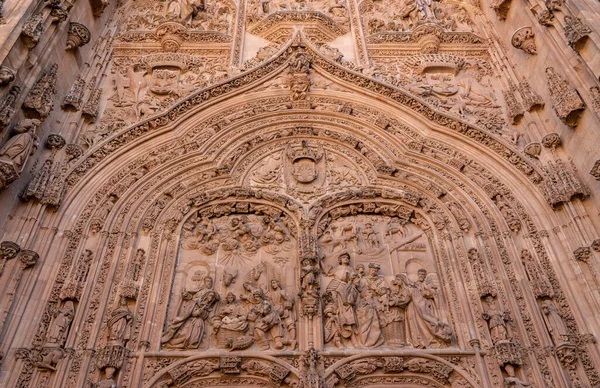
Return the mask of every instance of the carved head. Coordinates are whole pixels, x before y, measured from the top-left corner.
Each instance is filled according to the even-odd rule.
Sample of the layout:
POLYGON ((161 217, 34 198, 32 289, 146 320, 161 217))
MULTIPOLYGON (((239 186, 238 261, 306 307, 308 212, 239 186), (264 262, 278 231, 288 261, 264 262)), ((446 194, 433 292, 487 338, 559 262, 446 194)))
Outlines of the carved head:
POLYGON ((277 290, 277 289, 281 288, 281 286, 280 281, 276 279, 272 279, 270 283, 273 290, 277 290))
POLYGON ((376 263, 369 263, 368 268, 369 266, 369 272, 372 277, 376 276, 380 269, 380 265, 376 263))
POLYGON ((543 313, 546 315, 550 314, 554 309, 554 306, 550 300, 544 300, 541 305, 543 313))
POLYGON ((344 252, 345 253, 341 253, 338 257, 338 261, 340 265, 349 265, 350 263, 350 256, 348 253, 344 252))
POLYGON ((231 304, 235 302, 236 298, 236 295, 231 292, 230 292, 226 295, 226 299, 227 303, 231 304))
POLYGON ((207 289, 211 289, 213 286, 213 281, 212 277, 208 276, 205 276, 203 280, 204 285, 207 289))
POLYGON ((2 66, 0 66, 0 86, 6 85, 14 80, 15 76, 12 70, 9 68, 2 66))
POLYGON ((363 276, 365 272, 365 266, 362 264, 357 264, 356 266, 356 270, 360 276, 363 276))
POLYGON ((420 282, 426 281, 425 280, 427 276, 427 271, 424 269, 422 268, 417 271, 417 275, 420 282))

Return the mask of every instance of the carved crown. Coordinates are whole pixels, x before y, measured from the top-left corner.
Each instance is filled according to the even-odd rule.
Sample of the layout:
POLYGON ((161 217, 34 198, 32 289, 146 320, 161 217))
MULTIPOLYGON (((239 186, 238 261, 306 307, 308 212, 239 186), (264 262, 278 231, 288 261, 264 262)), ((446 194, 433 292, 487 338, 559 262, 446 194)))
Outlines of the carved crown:
POLYGON ((289 157, 292 162, 302 159, 309 159, 317 162, 321 160, 323 156, 323 152, 322 145, 319 145, 317 149, 311 148, 307 140, 302 140, 299 146, 297 145, 290 145, 287 152, 289 157))

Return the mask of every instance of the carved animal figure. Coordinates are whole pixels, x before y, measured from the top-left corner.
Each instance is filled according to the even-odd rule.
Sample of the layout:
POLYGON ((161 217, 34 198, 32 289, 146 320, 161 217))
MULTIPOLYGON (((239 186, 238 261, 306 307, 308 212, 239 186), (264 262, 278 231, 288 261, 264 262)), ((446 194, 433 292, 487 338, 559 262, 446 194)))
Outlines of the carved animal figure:
POLYGON ((233 338, 227 338, 226 341, 226 347, 230 349, 230 351, 247 349, 251 346, 253 345, 254 341, 253 337, 249 336, 241 336, 243 337, 233 338))

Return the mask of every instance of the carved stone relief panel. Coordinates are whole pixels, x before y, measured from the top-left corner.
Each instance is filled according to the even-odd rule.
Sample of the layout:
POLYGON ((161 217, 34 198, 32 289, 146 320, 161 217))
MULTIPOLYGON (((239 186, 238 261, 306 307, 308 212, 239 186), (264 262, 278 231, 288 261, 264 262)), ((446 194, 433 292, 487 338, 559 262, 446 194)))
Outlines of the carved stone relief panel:
POLYGON ((288 215, 270 206, 224 203, 197 212, 185 222, 180 254, 175 273, 167 324, 161 339, 162 349, 206 349, 210 348, 236 350, 252 349, 269 350, 295 349, 297 345, 296 325, 297 321, 297 287, 296 276, 297 234, 294 222, 288 215))
POLYGON ((269 155, 262 159, 258 160, 250 170, 247 180, 250 186, 288 193, 294 197, 306 202, 329 191, 335 191, 364 184, 366 180, 355 162, 337 151, 324 148, 323 144, 316 141, 303 140, 289 142, 284 149, 269 155))
POLYGON ((373 65, 368 71, 371 76, 404 89, 413 94, 426 100, 438 109, 460 117, 472 123, 480 126, 494 133, 502 135, 507 133, 506 125, 498 99, 494 91, 502 88, 494 78, 491 64, 487 58, 472 58, 451 54, 423 54, 421 55, 411 55, 398 58, 384 57, 376 58, 373 65))
POLYGON ((316 42, 329 42, 349 32, 349 8, 347 2, 343 0, 329 2, 320 0, 316 1, 274 0, 247 0, 247 31, 252 34, 257 35, 272 42, 286 42, 294 31, 294 25, 304 26, 304 32, 316 42))
POLYGON ((318 240, 322 258, 320 264, 323 275, 323 314, 324 340, 327 348, 370 348, 383 346, 388 347, 440 348, 450 346, 453 336, 453 330, 446 317, 446 309, 431 245, 422 230, 406 220, 398 217, 377 215, 358 215, 337 218, 328 225, 318 240))
POLYGON ((176 101, 190 94, 194 91, 224 79, 227 75, 228 62, 227 57, 210 57, 198 55, 175 53, 152 54, 135 57, 116 56, 111 70, 110 79, 112 86, 112 92, 107 94, 106 107, 98 124, 88 129, 81 137, 82 144, 90 147, 102 139, 135 122, 166 109, 176 101))
POLYGON ((414 30, 418 26, 427 23, 440 26, 447 31, 473 32, 474 24, 466 7, 459 2, 455 3, 436 1, 429 1, 425 2, 409 0, 397 0, 390 2, 384 2, 373 0, 365 0, 360 3, 360 9, 363 17, 364 25, 367 35, 372 35, 380 33, 394 33, 414 30))
POLYGON ((160 26, 166 26, 170 23, 172 27, 163 33, 178 35, 186 33, 193 35, 187 37, 192 41, 211 41, 211 34, 228 36, 232 34, 233 23, 235 18, 235 5, 225 0, 211 0, 191 1, 173 0, 165 2, 142 1, 133 3, 130 11, 130 15, 126 20, 119 37, 121 41, 139 42, 147 40, 155 41, 159 36, 154 36, 153 32, 160 30, 160 26))

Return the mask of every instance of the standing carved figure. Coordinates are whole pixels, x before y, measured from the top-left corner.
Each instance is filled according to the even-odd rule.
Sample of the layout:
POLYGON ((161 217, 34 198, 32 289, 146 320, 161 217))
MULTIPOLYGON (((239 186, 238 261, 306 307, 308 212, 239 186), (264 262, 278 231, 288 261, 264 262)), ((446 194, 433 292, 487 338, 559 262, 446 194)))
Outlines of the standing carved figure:
POLYGON ((35 133, 35 132, 41 123, 38 119, 26 119, 19 122, 14 131, 18 133, 9 139, 0 150, 0 161, 8 161, 12 163, 14 169, 18 174, 22 171, 27 160, 33 153, 37 147, 38 143, 38 138, 35 133))
POLYGON ((290 346, 291 349, 295 349, 297 344, 296 339, 296 326, 294 310, 293 311, 294 303, 294 298, 292 294, 287 292, 283 289, 279 280, 275 279, 271 280, 271 290, 265 294, 266 299, 272 303, 274 309, 279 315, 282 323, 287 331, 287 335, 285 340, 285 344, 290 346))
POLYGON ((450 325, 440 320, 438 309, 436 305, 437 292, 436 289, 426 282, 427 271, 422 268, 418 270, 418 280, 410 286, 411 294, 411 301, 406 310, 406 328, 407 342, 416 348, 431 348, 440 347, 451 340, 452 330, 450 325))
POLYGON ((118 308, 113 311, 107 323, 108 331, 108 338, 110 343, 121 345, 124 347, 131 337, 131 332, 133 320, 133 315, 127 304, 127 300, 125 297, 121 296, 118 308))
POLYGON ((358 300, 359 292, 354 281, 358 279, 356 272, 350 265, 350 255, 347 253, 341 253, 338 258, 338 266, 326 268, 324 268, 324 263, 320 262, 323 272, 327 276, 332 278, 327 287, 326 291, 331 292, 337 308, 337 316, 341 330, 342 337, 349 340, 353 335, 357 325, 357 321, 356 314, 354 309, 358 300))
POLYGON ((71 301, 66 301, 62 308, 57 311, 54 321, 48 330, 47 339, 47 344, 58 346, 63 346, 67 338, 71 323, 74 317, 75 312, 73 302, 71 301))
POLYGON ((568 330, 566 325, 560 315, 559 315, 555 306, 551 300, 546 300, 542 302, 541 306, 545 322, 549 333, 555 345, 559 345, 565 343, 569 341, 568 330))
POLYGON ((341 327, 339 322, 335 300, 331 292, 326 292, 323 296, 324 308, 323 312, 324 316, 324 338, 326 344, 332 342, 339 349, 345 348, 344 347, 341 341, 342 335, 341 327))
POLYGON ((494 345, 500 341, 504 341, 508 339, 508 333, 506 327, 505 322, 507 318, 506 314, 498 307, 494 297, 492 296, 487 296, 486 301, 488 305, 487 310, 483 314, 483 318, 488 321, 488 326, 494 345))
POLYGON ((379 264, 373 263, 369 263, 369 275, 358 280, 358 286, 360 294, 356 308, 356 314, 358 323, 357 328, 357 335, 360 345, 368 348, 382 345, 384 341, 382 334, 378 310, 378 305, 384 310, 389 311, 389 287, 383 276, 377 275, 380 268, 379 264))
POLYGON ((380 317, 381 325, 384 330, 384 337, 387 343, 403 346, 406 344, 405 323, 405 310, 411 299, 410 291, 408 287, 409 283, 408 279, 405 274, 397 274, 391 284, 389 299, 389 308, 387 312, 380 312, 380 317))

